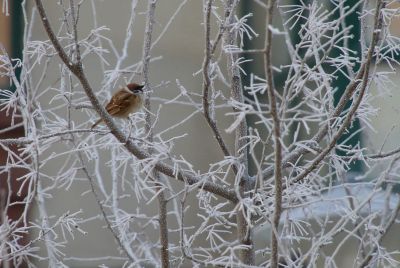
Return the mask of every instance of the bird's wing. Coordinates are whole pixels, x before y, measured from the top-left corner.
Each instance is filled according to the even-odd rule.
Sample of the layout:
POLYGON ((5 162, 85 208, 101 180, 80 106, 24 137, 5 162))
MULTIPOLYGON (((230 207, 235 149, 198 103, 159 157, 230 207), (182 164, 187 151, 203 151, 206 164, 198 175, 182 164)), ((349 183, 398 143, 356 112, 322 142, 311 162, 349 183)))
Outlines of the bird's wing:
POLYGON ((119 94, 117 94, 115 95, 106 106, 106 108, 107 112, 111 115, 117 115, 121 113, 123 113, 125 107, 126 107, 130 104, 132 96, 132 94, 127 92, 123 92, 119 94))

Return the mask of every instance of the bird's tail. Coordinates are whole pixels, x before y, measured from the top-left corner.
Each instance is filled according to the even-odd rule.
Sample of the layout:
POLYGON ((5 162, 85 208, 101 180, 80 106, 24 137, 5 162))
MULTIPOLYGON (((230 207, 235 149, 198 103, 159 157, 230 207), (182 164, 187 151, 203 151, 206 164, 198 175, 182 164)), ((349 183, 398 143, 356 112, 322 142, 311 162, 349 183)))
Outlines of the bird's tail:
POLYGON ((100 119, 94 123, 91 128, 92 129, 96 127, 96 126, 102 122, 102 119, 100 119))

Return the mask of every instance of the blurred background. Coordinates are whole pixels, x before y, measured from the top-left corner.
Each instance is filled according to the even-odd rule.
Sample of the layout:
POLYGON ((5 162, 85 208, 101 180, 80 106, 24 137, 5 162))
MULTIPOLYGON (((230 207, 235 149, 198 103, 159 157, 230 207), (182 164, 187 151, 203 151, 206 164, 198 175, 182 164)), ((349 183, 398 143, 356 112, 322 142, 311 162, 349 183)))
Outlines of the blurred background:
MULTIPOLYGON (((190 91, 201 93, 202 78, 200 74, 195 75, 201 68, 204 54, 202 1, 189 0, 182 6, 182 10, 178 13, 167 32, 151 52, 153 57, 162 56, 162 59, 150 64, 150 81, 152 85, 162 85, 155 89, 154 96, 161 98, 173 98, 179 93, 176 83, 176 79, 190 91)), ((104 227, 104 222, 87 220, 80 227, 86 231, 87 235, 78 235, 61 249, 65 256, 64 262, 71 267, 95 267, 102 264, 112 267, 121 267, 121 260, 101 258, 105 256, 119 256, 117 247, 111 234, 104 227), (102 259, 94 261, 95 257, 102 259)), ((117 49, 122 49, 125 37, 127 24, 130 16, 131 2, 127 0, 118 1, 83 1, 80 9, 79 32, 81 37, 88 35, 94 26, 92 3, 96 5, 97 26, 104 25, 110 29, 106 33, 107 38, 111 39, 117 49)), ((371 124, 375 129, 361 132, 350 139, 349 144, 363 143, 378 150, 382 145, 382 136, 388 136, 382 150, 386 151, 397 148, 400 134, 400 125, 399 108, 400 92, 398 88, 383 98, 377 98, 374 103, 379 109, 378 116, 372 118, 371 124)), ((220 152, 205 121, 200 114, 185 124, 184 132, 188 133, 187 137, 176 144, 174 153, 187 156, 189 161, 197 164, 197 169, 204 171, 208 169, 209 164, 222 158, 220 152)), ((48 215, 61 215, 68 212, 82 211, 82 218, 90 219, 99 215, 98 207, 92 195, 86 193, 89 187, 80 176, 81 182, 73 184, 68 190, 62 189, 53 191, 51 202, 45 203, 48 215)), ((9 15, 4 12, 0 12, 0 41, 13 58, 21 58, 21 51, 23 40, 23 17, 20 0, 6 1, 0 0, 4 11, 4 5, 8 4, 9 15)), ((141 60, 142 55, 143 37, 147 5, 146 1, 139 1, 136 12, 135 27, 129 47, 129 60, 135 63, 141 60)), ((242 15, 252 12, 253 16, 248 21, 261 36, 246 42, 245 48, 261 48, 264 42, 263 27, 265 14, 255 1, 241 1, 240 11, 242 15)), ((154 36, 158 36, 171 16, 183 0, 158 1, 156 12, 156 20, 154 36)), ((165 106, 156 129, 164 129, 190 113, 192 109, 181 106, 177 107, 165 106)), ((98 58, 88 56, 85 61, 85 70, 93 87, 100 87, 105 75, 96 68, 99 63, 98 58)), ((356 246, 349 243, 337 257, 337 267, 352 267, 354 260, 356 246)), ((56 1, 43 1, 51 22, 57 30, 63 15, 56 1)), ((61 61, 52 61, 46 80, 47 86, 57 82, 61 61)), ((349 45, 357 51, 359 44, 359 24, 356 11, 353 16, 349 16, 347 23, 354 25, 354 43, 349 45)), ((36 15, 31 40, 48 40, 43 28, 36 15)), ((43 166, 45 174, 56 174, 65 159, 57 158, 43 166)), ((398 236, 400 229, 393 228, 385 242, 388 248, 400 247, 398 236)), ((261 59, 254 57, 252 62, 245 65, 246 72, 263 73, 261 59)), ((284 50, 278 49, 273 52, 274 62, 277 66, 290 62, 284 50)), ((269 245, 269 230, 259 228, 257 237, 257 245, 269 245)), ((220 114, 218 122, 221 129, 225 129, 232 123, 220 114)), ((393 33, 400 36, 400 21, 394 21, 390 28, 393 33)), ((188 226, 198 222, 195 209, 187 219, 188 226)), ((37 208, 33 207, 31 211, 31 220, 39 223, 37 208)), ((42 96, 41 101, 43 108, 48 108, 51 96, 42 96)), ((275 38, 273 47, 284 47, 284 39, 275 38)), ((3 114, 0 118, 0 125, 4 128, 10 122, 3 114)), ((353 172, 362 172, 363 168, 360 162, 351 167, 353 172)), ((333 251, 336 244, 340 242, 341 237, 337 237, 334 244, 327 246, 326 252, 333 251)), ((339 78, 336 87, 344 89, 348 82, 339 78)), ((8 79, 0 78, 0 88, 6 88, 9 84, 8 79)), ((90 118, 79 119, 83 113, 78 111, 74 118, 81 123, 86 121, 90 118)), ((157 214, 156 205, 146 206, 151 214, 157 214)), ((12 137, 22 136, 24 132, 23 128, 18 128, 12 137)), ((283 84, 285 73, 275 78, 278 84, 283 84)), ((400 85, 400 75, 392 78, 395 85, 400 85)), ((108 59, 111 70, 115 60, 111 55, 108 59)), ((182 134, 182 129, 178 128, 169 135, 182 134)), ((195 196, 191 196, 190 204, 196 208, 195 196)), ((275 22, 277 28, 282 22, 277 14, 275 22)), ((353 132, 362 127, 359 122, 354 124, 353 132)), ((149 233, 150 238, 157 239, 158 233, 149 233)), ((299 37, 293 34, 292 39, 293 43, 298 42, 299 37)), ((37 263, 37 267, 46 267, 45 261, 37 263)), ((53 151, 58 152, 66 149, 61 145, 53 151)), ((0 179, 4 180, 6 173, 1 172, 0 179)), ((15 207, 9 213, 16 213, 19 208, 15 207)), ((41 255, 45 255, 44 246, 40 245, 42 251, 41 255)), ((232 148, 233 140, 226 136, 232 148)), ((297 0, 287 1, 285 3, 296 3, 297 0)), ((384 70, 388 67, 383 65, 378 67, 384 70)), ((357 0, 348 0, 350 5, 357 0)), ((28 6, 32 7, 33 2, 29 1, 28 6)), ((140 82, 141 77, 137 75, 136 79, 140 82)), ((381 94, 373 89, 373 94, 381 94)), ((244 77, 245 85, 249 81, 244 77)), ((32 14, 27 14, 29 21, 32 14)), ((325 267, 321 262, 318 267, 325 267)), ((299 32, 294 29, 293 33, 299 32)))

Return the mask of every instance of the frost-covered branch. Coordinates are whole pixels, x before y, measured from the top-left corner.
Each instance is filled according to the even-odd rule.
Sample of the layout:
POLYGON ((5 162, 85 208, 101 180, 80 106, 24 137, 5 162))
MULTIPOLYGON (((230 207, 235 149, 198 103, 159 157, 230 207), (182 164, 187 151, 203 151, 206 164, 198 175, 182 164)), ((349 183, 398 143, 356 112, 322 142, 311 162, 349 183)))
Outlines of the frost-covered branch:
MULTIPOLYGON (((205 52, 204 59, 202 67, 203 79, 203 102, 203 112, 206 120, 208 124, 211 129, 216 140, 223 153, 225 157, 231 156, 227 146, 217 126, 215 118, 212 116, 213 112, 209 110, 215 107, 210 107, 209 98, 209 94, 212 83, 210 76, 210 68, 212 52, 212 46, 210 38, 211 27, 210 23, 211 17, 211 12, 213 0, 208 0, 205 5, 204 16, 205 38, 205 52)), ((237 169, 236 166, 232 166, 234 172, 237 173, 237 169)))
MULTIPOLYGON (((79 80, 94 108, 99 114, 103 120, 110 129, 111 133, 133 154, 140 159, 150 158, 149 154, 137 148, 131 140, 127 139, 126 135, 121 130, 120 131, 111 117, 100 103, 95 94, 82 68, 82 63, 72 63, 59 43, 51 27, 47 17, 41 0, 35 0, 42 22, 49 37, 57 52, 64 63, 79 80)), ((214 193, 235 202, 236 198, 234 192, 222 186, 217 185, 213 183, 200 181, 192 175, 181 173, 183 172, 177 172, 171 167, 162 163, 158 163, 154 166, 158 171, 170 177, 176 178, 181 181, 189 183, 190 185, 197 184, 200 188, 214 193)))
POLYGON ((276 89, 273 78, 272 53, 272 32, 270 28, 272 24, 272 20, 275 1, 271 0, 267 2, 266 19, 266 27, 265 50, 264 57, 265 71, 265 75, 267 82, 267 88, 270 110, 273 121, 274 151, 274 187, 275 185, 274 194, 275 198, 274 203, 274 214, 271 229, 271 234, 272 238, 271 243, 271 267, 275 268, 278 267, 278 260, 279 256, 278 251, 278 230, 282 209, 282 194, 283 190, 282 169, 282 158, 281 131, 280 120, 278 112, 278 106, 276 94, 276 89))

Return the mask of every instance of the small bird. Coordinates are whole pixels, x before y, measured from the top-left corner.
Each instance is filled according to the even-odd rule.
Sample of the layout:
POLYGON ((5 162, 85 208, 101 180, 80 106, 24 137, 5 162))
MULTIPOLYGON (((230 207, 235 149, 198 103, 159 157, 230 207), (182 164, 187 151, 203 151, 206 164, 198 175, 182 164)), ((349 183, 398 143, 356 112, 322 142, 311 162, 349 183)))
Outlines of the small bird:
MULTIPOLYGON (((108 103, 105 108, 109 114, 113 117, 118 118, 128 118, 129 114, 133 113, 137 111, 141 108, 143 100, 141 94, 143 93, 143 89, 144 85, 139 85, 135 83, 129 83, 124 87, 120 89, 113 95, 111 99, 108 103)), ((95 122, 91 128, 93 128, 103 121, 103 119, 99 119, 99 120, 95 122)))

